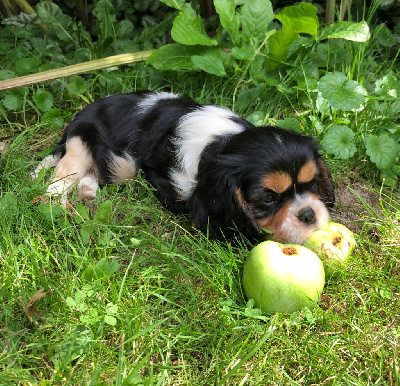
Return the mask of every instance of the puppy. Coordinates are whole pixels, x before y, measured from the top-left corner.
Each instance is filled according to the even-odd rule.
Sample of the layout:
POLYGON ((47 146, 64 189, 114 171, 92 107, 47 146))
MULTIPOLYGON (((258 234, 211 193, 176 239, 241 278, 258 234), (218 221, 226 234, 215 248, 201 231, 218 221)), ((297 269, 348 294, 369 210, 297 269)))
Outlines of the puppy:
POLYGON ((229 239, 240 233, 250 240, 272 239, 284 243, 302 243, 318 228, 329 221, 329 209, 334 203, 333 183, 327 167, 318 152, 318 146, 312 138, 276 127, 257 127, 227 109, 211 105, 201 105, 192 100, 171 93, 143 91, 109 96, 92 103, 77 113, 67 128, 53 155, 47 156, 36 169, 35 176, 43 168, 56 167, 55 178, 48 188, 47 194, 60 196, 62 201, 66 202, 66 196, 76 184, 80 198, 90 199, 95 197, 99 184, 119 184, 133 178, 141 168, 155 189, 158 200, 172 212, 189 213, 194 224, 212 238, 229 239))

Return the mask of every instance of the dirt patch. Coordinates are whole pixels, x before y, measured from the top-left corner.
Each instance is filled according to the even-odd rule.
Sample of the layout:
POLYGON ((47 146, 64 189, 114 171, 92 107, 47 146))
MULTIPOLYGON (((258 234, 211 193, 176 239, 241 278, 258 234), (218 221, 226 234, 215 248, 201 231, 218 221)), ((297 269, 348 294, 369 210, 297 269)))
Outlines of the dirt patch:
POLYGON ((360 182, 356 182, 345 186, 338 187, 335 192, 336 198, 335 206, 332 212, 332 220, 341 223, 353 231, 356 232, 361 230, 366 219, 376 217, 374 213, 383 213, 380 205, 379 194, 371 189, 371 187, 360 182))

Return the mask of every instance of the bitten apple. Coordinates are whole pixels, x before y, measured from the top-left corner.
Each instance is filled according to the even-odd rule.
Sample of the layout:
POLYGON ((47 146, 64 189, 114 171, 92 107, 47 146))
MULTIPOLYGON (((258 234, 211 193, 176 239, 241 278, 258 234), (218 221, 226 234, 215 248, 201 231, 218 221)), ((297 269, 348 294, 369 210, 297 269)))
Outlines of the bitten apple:
POLYGON ((322 262, 312 251, 302 246, 294 244, 283 244, 272 241, 265 241, 253 248, 245 262, 242 280, 244 291, 249 299, 254 299, 256 307, 267 313, 285 312, 289 313, 300 310, 304 307, 312 308, 319 302, 325 283, 325 276, 322 262))
POLYGON ((342 270, 346 267, 348 260, 356 245, 356 242, 353 234, 346 226, 334 222, 330 222, 314 232, 310 237, 303 245, 315 252, 322 261, 324 265, 326 277, 334 277, 339 275, 342 270))

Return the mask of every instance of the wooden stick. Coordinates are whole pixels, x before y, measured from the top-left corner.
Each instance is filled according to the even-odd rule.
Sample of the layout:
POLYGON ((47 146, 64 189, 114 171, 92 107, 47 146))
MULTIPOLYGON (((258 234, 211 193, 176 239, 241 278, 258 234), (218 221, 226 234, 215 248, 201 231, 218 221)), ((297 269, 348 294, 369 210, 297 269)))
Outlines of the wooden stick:
POLYGON ((0 91, 1 91, 48 81, 72 76, 97 70, 138 62, 145 61, 150 56, 153 51, 143 51, 135 53, 122 54, 95 60, 85 62, 60 68, 29 75, 6 80, 0 82, 0 91))

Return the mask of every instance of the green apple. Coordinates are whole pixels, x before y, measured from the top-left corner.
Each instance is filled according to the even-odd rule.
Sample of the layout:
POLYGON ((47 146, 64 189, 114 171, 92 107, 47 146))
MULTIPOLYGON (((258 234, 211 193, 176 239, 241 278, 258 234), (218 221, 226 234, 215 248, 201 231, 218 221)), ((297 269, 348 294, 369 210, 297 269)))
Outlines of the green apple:
POLYGON ((267 313, 285 312, 289 313, 300 310, 304 307, 312 308, 320 299, 325 283, 325 276, 322 262, 311 250, 296 244, 283 244, 272 241, 265 241, 253 248, 245 262, 242 280, 244 291, 249 299, 254 299, 256 307, 267 313))
POLYGON ((356 245, 356 242, 352 232, 346 227, 344 225, 333 222, 329 222, 329 223, 315 231, 303 245, 315 252, 322 261, 324 265, 326 277, 334 277, 339 275, 342 270, 346 267, 349 258, 356 245))

